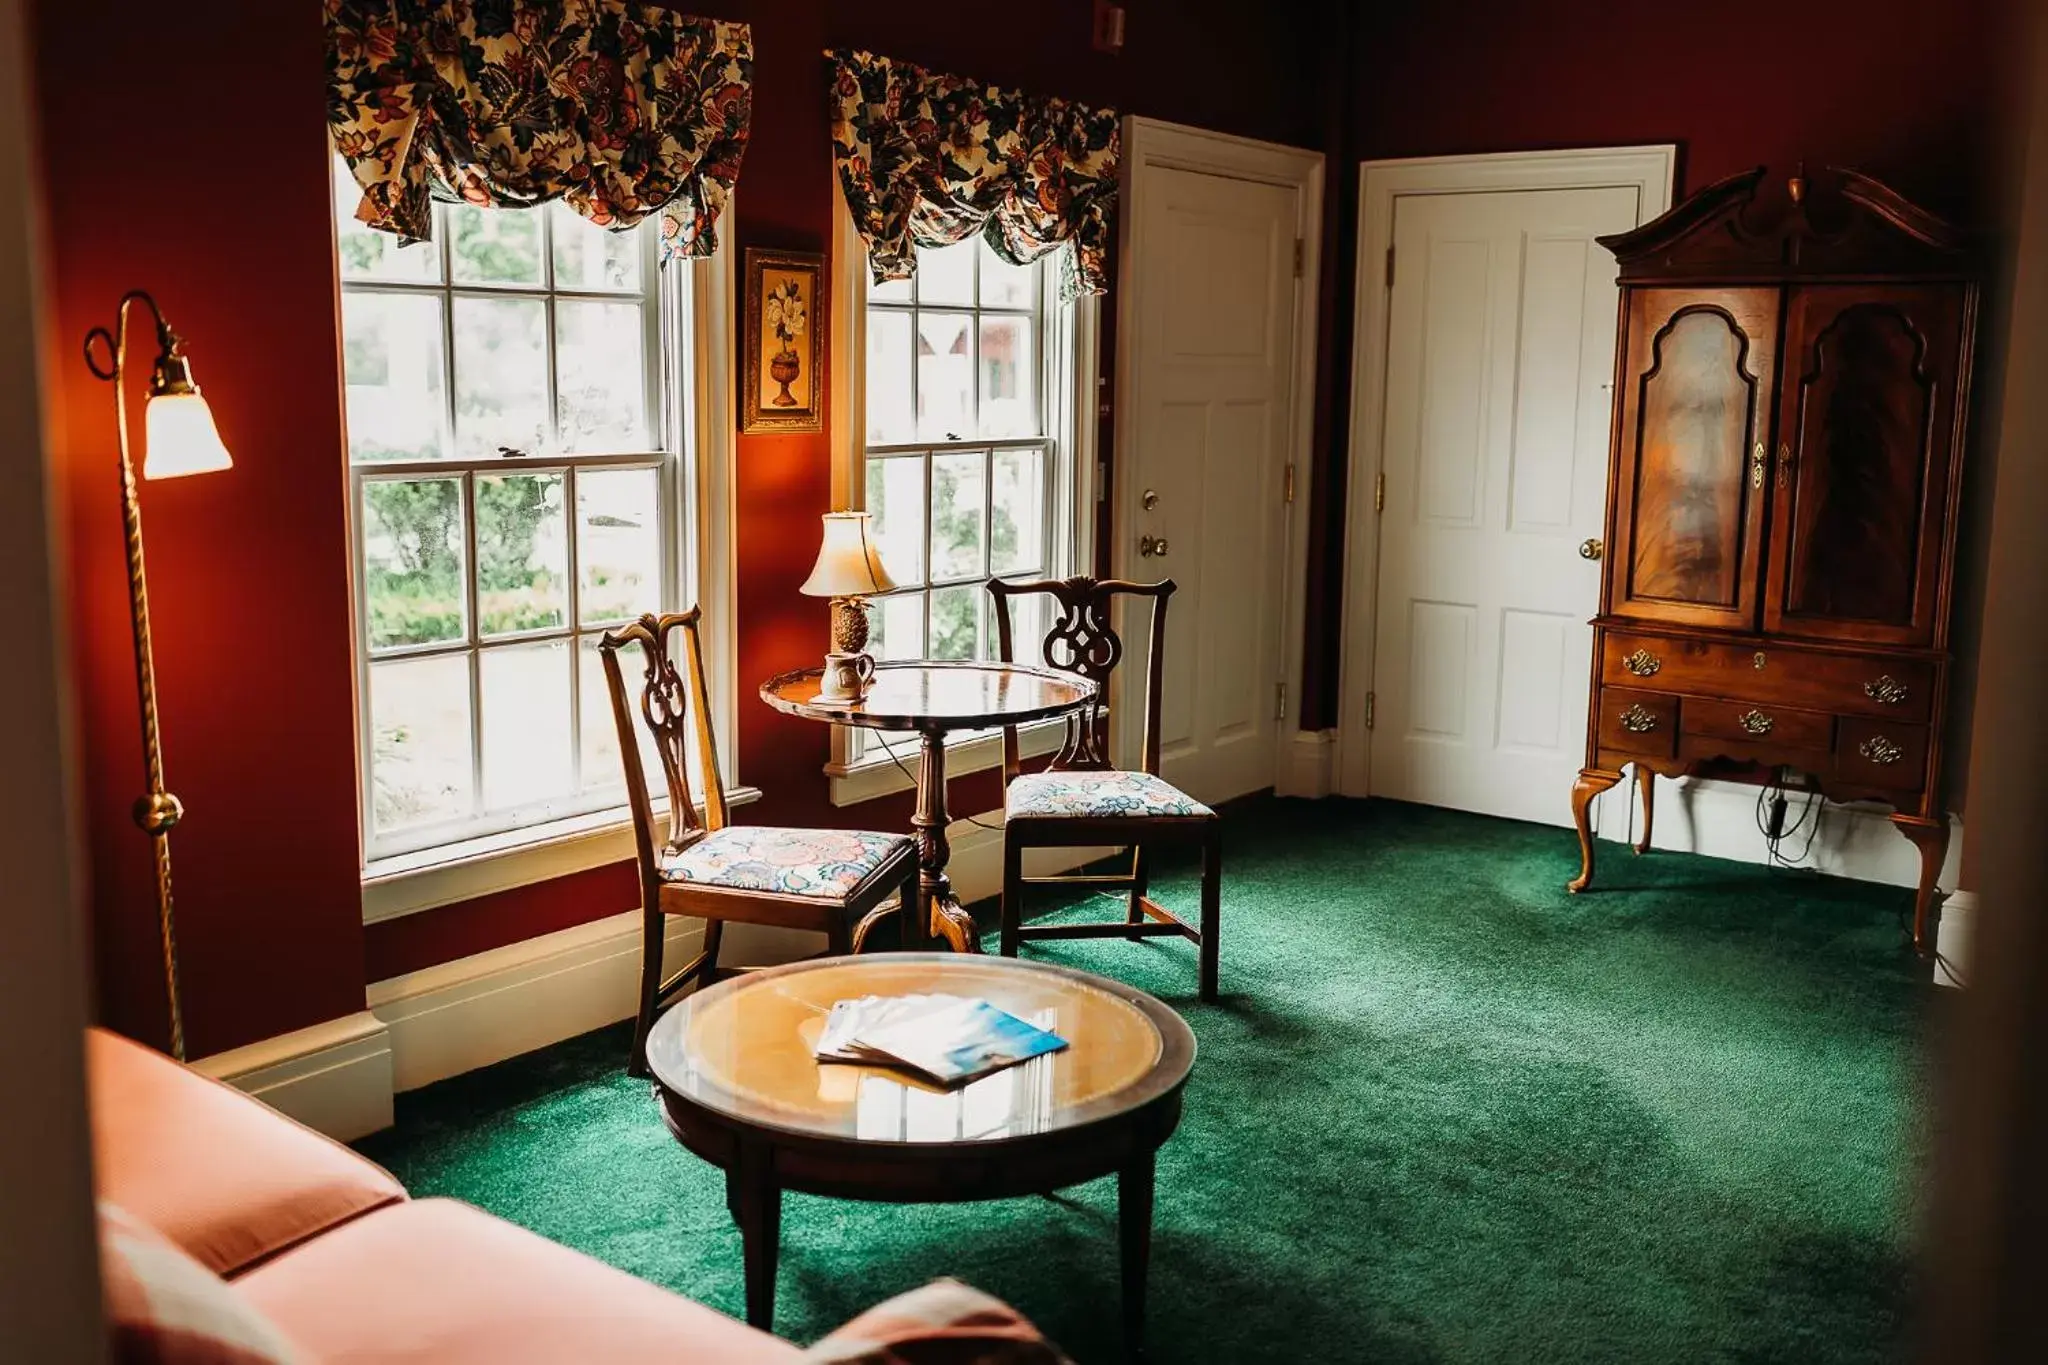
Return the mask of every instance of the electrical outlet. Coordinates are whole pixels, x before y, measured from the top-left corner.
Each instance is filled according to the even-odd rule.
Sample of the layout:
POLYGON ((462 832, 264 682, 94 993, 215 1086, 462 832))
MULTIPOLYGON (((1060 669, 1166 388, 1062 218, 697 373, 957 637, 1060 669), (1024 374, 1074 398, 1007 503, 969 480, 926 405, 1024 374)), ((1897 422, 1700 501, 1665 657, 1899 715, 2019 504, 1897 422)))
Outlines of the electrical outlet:
POLYGON ((1112 54, 1119 54, 1124 44, 1125 36, 1125 10, 1122 5, 1113 3, 1109 0, 1096 0, 1094 11, 1093 30, 1093 46, 1095 50, 1112 54))

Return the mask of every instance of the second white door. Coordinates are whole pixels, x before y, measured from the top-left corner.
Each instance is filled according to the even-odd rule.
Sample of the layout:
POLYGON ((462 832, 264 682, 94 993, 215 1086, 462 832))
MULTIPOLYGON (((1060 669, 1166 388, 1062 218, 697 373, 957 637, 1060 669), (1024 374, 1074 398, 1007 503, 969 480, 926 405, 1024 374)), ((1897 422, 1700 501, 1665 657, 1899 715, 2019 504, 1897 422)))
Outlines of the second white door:
POLYGON ((1600 568, 1580 547, 1602 533, 1616 317, 1615 262, 1592 238, 1637 225, 1640 194, 1632 187, 1406 195, 1396 201, 1381 451, 1384 480, 1373 657, 1370 789, 1376 795, 1554 824, 1569 823, 1567 795, 1583 759, 1591 638, 1587 620, 1597 609, 1600 568))

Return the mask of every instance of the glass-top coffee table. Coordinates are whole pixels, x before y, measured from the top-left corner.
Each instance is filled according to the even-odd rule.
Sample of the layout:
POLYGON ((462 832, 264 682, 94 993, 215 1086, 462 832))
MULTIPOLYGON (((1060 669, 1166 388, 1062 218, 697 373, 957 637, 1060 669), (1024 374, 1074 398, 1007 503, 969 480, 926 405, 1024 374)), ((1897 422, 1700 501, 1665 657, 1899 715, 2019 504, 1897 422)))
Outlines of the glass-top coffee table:
POLYGON ((1173 1009, 1142 991, 1074 969, 1011 959, 933 953, 902 953, 812 960, 738 976, 687 997, 656 1021, 647 1053, 668 1128, 686 1148, 726 1171, 728 1202, 743 1238, 748 1322, 767 1331, 772 1324, 782 1191, 788 1190, 884 1203, 955 1202, 1045 1194, 1108 1174, 1118 1175, 1123 1317, 1133 1355, 1141 1345, 1157 1150, 1176 1128, 1197 1046, 1188 1026, 1173 1009), (816 1061, 811 1051, 831 1006, 841 999, 935 992, 982 999, 1067 1039, 1069 1046, 948 1091, 890 1068, 816 1061))

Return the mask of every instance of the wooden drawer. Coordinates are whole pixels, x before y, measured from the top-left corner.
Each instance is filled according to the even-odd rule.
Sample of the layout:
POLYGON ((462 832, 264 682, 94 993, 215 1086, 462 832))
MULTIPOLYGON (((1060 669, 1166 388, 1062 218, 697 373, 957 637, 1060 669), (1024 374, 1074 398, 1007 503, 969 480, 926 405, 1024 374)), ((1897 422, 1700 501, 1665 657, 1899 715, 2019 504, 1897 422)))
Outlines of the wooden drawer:
POLYGON ((1695 736, 1738 741, 1748 744, 1825 752, 1832 747, 1835 719, 1831 714, 1786 708, 1770 703, 1735 702, 1687 696, 1682 705, 1681 732, 1689 738, 1695 736))
POLYGON ((1678 699, 1672 696, 1623 688, 1605 688, 1601 693, 1598 741, 1602 748, 1619 750, 1648 757, 1668 757, 1674 753, 1678 727, 1678 699))
POLYGON ((1839 723, 1835 758, 1837 775, 1845 781, 1887 789, 1918 790, 1925 784, 1928 733, 1925 727, 1885 723, 1861 718, 1843 717, 1839 723))
POLYGON ((1781 708, 1865 715, 1906 722, 1924 722, 1930 714, 1934 672, 1928 661, 1879 655, 1841 654, 1768 645, 1710 641, 1621 630, 1603 631, 1602 682, 1609 686, 1650 687, 1719 698, 1772 703, 1781 708))

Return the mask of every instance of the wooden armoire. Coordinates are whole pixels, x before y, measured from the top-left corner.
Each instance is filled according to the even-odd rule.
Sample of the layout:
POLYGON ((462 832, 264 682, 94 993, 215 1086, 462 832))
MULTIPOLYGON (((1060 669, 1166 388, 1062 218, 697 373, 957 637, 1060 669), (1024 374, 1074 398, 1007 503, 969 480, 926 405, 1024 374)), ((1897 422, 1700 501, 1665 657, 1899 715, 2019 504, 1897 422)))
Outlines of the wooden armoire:
POLYGON ((1654 774, 1730 777, 1814 788, 1832 801, 1882 801, 1921 857, 1913 935, 1924 952, 1928 912, 1949 839, 1941 788, 1955 529, 1978 302, 1974 257, 1955 230, 1868 177, 1841 171, 1769 182, 1763 168, 1721 181, 1639 229, 1599 239, 1618 258, 1621 308, 1605 543, 1588 541, 1581 553, 1604 558, 1600 614, 1595 619, 1588 757, 1571 794, 1583 864, 1571 890, 1586 888, 1594 870, 1589 803, 1633 768, 1644 811, 1637 851, 1648 849, 1654 774))

